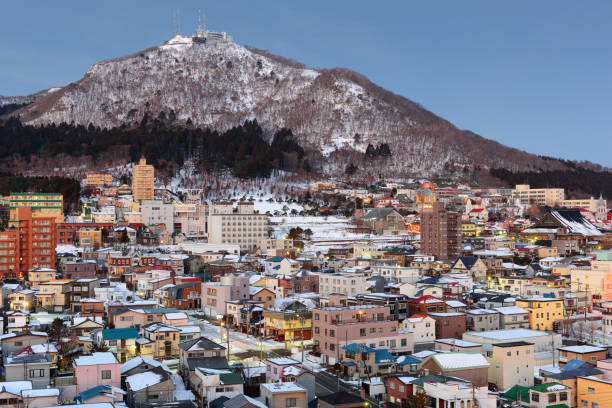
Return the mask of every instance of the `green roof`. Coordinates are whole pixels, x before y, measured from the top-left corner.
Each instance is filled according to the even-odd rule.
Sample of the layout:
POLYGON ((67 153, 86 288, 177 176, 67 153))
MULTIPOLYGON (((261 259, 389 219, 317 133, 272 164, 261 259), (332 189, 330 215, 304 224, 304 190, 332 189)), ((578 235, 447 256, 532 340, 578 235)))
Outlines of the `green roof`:
POLYGON ((549 405, 545 408, 568 408, 570 407, 566 404, 557 404, 553 405, 549 405))
POLYGON ((501 396, 508 401, 520 401, 530 403, 529 390, 531 388, 518 385, 514 385, 501 396))
POLYGON ((106 329, 102 330, 102 337, 104 341, 112 340, 116 340, 135 339, 138 337, 138 328, 121 328, 119 329, 106 329))
MULTIPOLYGON (((544 383, 531 387, 531 389, 535 391, 545 393, 550 392, 552 392, 548 390, 549 387, 554 386, 561 386, 566 388, 564 389, 569 389, 570 387, 564 385, 557 382, 547 382, 549 383, 544 383)), ((556 391, 560 391, 558 390, 553 390, 556 391)))
POLYGON ((225 374, 220 374, 219 377, 221 384, 225 385, 240 384, 244 384, 244 380, 241 374, 240 373, 232 372, 233 373, 225 374))

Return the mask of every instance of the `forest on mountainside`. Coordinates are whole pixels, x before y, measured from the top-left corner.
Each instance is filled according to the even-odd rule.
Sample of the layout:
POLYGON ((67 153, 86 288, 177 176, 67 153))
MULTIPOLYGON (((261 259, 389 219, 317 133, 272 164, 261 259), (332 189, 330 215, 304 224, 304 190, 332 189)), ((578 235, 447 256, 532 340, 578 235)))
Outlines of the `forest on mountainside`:
POLYGON ((533 188, 561 187, 565 189, 567 194, 571 195, 577 192, 581 192, 598 197, 601 193, 605 197, 612 198, 612 174, 608 171, 597 171, 584 168, 576 165, 573 169, 567 170, 539 171, 522 171, 514 172, 504 169, 491 169, 490 174, 495 177, 507 182, 512 186, 519 184, 528 184, 533 188))
POLYGON ((95 160, 116 152, 126 153, 126 160, 134 162, 143 156, 158 169, 181 167, 186 160, 192 159, 203 169, 215 172, 230 170, 236 176, 241 178, 268 177, 273 169, 296 171, 303 169, 309 172, 310 166, 302 148, 297 144, 290 129, 282 129, 276 132, 270 145, 264 140, 263 132, 256 120, 246 120, 244 124, 220 133, 215 130, 172 126, 165 115, 161 114, 155 119, 146 116, 138 126, 129 128, 124 126, 106 129, 98 127, 66 124, 38 126, 24 125, 14 117, 0 124, 0 160, 18 157, 26 162, 35 157, 45 158, 87 156, 95 160))

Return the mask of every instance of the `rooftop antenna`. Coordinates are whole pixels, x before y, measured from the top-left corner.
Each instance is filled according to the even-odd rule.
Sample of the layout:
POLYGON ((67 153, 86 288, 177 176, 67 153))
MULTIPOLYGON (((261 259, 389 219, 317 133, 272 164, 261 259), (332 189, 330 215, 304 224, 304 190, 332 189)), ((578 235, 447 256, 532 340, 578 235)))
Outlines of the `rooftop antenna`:
POLYGON ((201 10, 198 10, 198 31, 201 30, 202 26, 201 21, 201 10))
POLYGON ((179 36, 181 31, 180 28, 180 9, 177 9, 177 33, 179 36))

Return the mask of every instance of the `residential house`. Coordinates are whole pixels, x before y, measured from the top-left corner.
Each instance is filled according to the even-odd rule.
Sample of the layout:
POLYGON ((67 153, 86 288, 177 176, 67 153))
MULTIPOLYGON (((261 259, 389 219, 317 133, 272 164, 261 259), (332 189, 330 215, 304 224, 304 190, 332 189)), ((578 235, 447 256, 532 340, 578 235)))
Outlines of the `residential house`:
POLYGON ((407 407, 410 400, 414 393, 413 388, 412 380, 416 379, 415 377, 403 376, 388 376, 386 386, 387 401, 400 407, 407 407))
POLYGON ((4 358, 4 367, 5 373, 4 377, 6 381, 31 381, 34 389, 48 388, 51 380, 51 374, 52 356, 48 354, 31 354, 25 353, 14 356, 8 356, 4 358))
POLYGON ((557 329, 558 323, 564 318, 563 299, 553 298, 534 298, 530 299, 521 299, 517 300, 516 305, 530 312, 529 317, 530 329, 535 330, 551 331, 557 329))
POLYGON ((123 363, 132 358, 136 355, 136 340, 138 337, 138 329, 134 328, 122 328, 118 329, 106 329, 98 330, 95 334, 95 343, 99 345, 103 343, 108 346, 110 352, 113 352, 118 358, 119 362, 123 363))
POLYGON ((267 288, 263 287, 259 287, 251 286, 250 289, 250 299, 254 301, 263 302, 264 309, 268 309, 274 306, 275 301, 276 297, 274 292, 267 288))
POLYGON ((572 399, 571 388, 556 382, 549 382, 530 387, 518 385, 514 386, 501 395, 501 400, 513 403, 518 402, 522 406, 529 408, 568 407, 572 399))
POLYGON ((430 374, 435 374, 460 378, 471 382, 478 387, 486 386, 488 382, 488 369, 490 364, 482 354, 478 353, 455 353, 451 352, 449 353, 435 354, 424 359, 421 366, 430 374))
POLYGON ((170 373, 170 369, 166 365, 161 362, 142 356, 137 356, 121 365, 121 377, 127 377, 139 373, 146 372, 156 367, 161 367, 170 373))
POLYGON ((500 343, 493 345, 492 350, 486 353, 486 357, 490 364, 488 375, 488 381, 497 385, 500 390, 505 390, 517 384, 526 387, 530 387, 534 385, 535 352, 534 344, 522 341, 510 342, 500 343))
POLYGON ((591 376, 586 377, 579 377, 577 380, 577 399, 579 407, 600 408, 604 408, 610 404, 610 396, 612 392, 612 382, 610 381, 591 376))
POLYGON ((95 317, 89 316, 87 317, 73 317, 71 322, 68 325, 71 334, 78 336, 88 336, 97 329, 104 329, 104 320, 100 317, 95 317))
POLYGON ((46 282, 51 281, 56 279, 56 270, 51 268, 40 267, 38 268, 32 269, 28 271, 27 278, 29 284, 32 289, 37 290, 39 289, 39 284, 42 282, 46 282))
MULTIPOLYGON (((487 386, 466 383, 456 378, 443 381, 427 381, 423 382, 422 389, 427 396, 432 407, 465 407, 496 408, 496 396, 489 391, 487 386)), ((414 380, 413 383, 419 380, 414 380)))
POLYGON ((165 301, 165 307, 173 307, 179 309, 201 309, 201 293, 202 285, 200 281, 196 281, 194 282, 190 282, 178 285, 168 288, 168 292, 165 301))
POLYGON ((2 348, 2 356, 6 357, 25 348, 25 347, 42 344, 48 344, 48 335, 46 332, 30 331, 23 331, 25 332, 10 333, 0 336, 0 341, 2 348))
POLYGON ((106 317, 105 303, 103 300, 91 298, 81 298, 83 299, 72 301, 70 305, 73 314, 79 313, 83 317, 106 317))
POLYGON ((448 312, 446 313, 429 313, 429 316, 436 321, 435 329, 436 331, 436 338, 453 338, 460 339, 466 330, 466 313, 452 313, 448 312))
POLYGON ((286 407, 305 408, 308 406, 307 395, 307 390, 296 383, 292 382, 283 382, 279 383, 266 383, 260 385, 261 399, 267 407, 286 407))
POLYGON ((406 331, 414 333, 414 343, 429 343, 434 341, 436 337, 435 332, 436 322, 431 316, 415 314, 403 321, 402 326, 406 331))
POLYGON ((79 259, 73 262, 68 262, 62 263, 61 270, 62 275, 62 279, 92 279, 96 278, 97 266, 97 262, 94 260, 89 260, 79 259))
POLYGON ((454 338, 446 338, 442 339, 436 339, 434 346, 436 351, 465 352, 482 352, 482 345, 478 343, 471 342, 454 338))
POLYGON ((14 311, 18 310, 22 310, 29 311, 35 308, 36 304, 35 295, 36 291, 29 289, 24 289, 8 294, 9 309, 14 311))
POLYGON ((412 315, 417 314, 424 315, 435 312, 442 313, 446 312, 446 303, 441 299, 429 295, 425 295, 417 298, 409 302, 409 314, 412 315))
POLYGON ((224 396, 228 398, 232 398, 240 394, 244 394, 244 379, 240 373, 216 369, 211 370, 197 366, 189 379, 190 387, 196 396, 202 406, 209 406, 208 404, 220 397, 224 396))
POLYGON ((119 388, 106 385, 100 385, 81 392, 74 398, 78 405, 87 406, 87 404, 98 404, 102 403, 115 404, 122 404, 126 392, 119 388))
MULTIPOLYGON (((41 408, 53 406, 57 406, 59 404, 59 400, 60 390, 57 388, 49 388, 45 389, 36 389, 22 390, 21 395, 23 399, 23 406, 30 408, 41 408)), ((3 386, 5 390, 7 390, 7 386, 3 386)), ((4 398, 0 396, 0 399, 4 398)))
POLYGON ((280 299, 275 303, 275 307, 271 309, 267 309, 263 311, 264 325, 264 334, 268 336, 273 336, 281 341, 297 341, 308 340, 312 338, 312 313, 311 311, 313 304, 304 300, 293 298, 280 299))
POLYGON ((91 355, 78 357, 73 361, 74 375, 74 379, 76 387, 76 395, 99 385, 106 385, 118 388, 121 386, 120 365, 115 356, 112 352, 95 352, 91 355))
POLYGON ((57 312, 62 313, 69 305, 70 293, 73 280, 52 280, 47 282, 41 282, 39 285, 39 290, 36 294, 37 303, 36 307, 38 311, 57 312))
POLYGON ((499 329, 503 330, 512 329, 516 329, 521 328, 528 329, 530 326, 529 316, 530 312, 529 311, 517 306, 506 306, 502 307, 497 307, 492 309, 500 313, 499 325, 499 329))
POLYGON ((455 261, 451 267, 451 272, 460 272, 468 274, 470 276, 475 280, 482 282, 486 280, 487 276, 487 267, 485 263, 479 258, 475 256, 462 256, 455 261))
POLYGON ((466 311, 466 323, 468 331, 483 331, 498 330, 500 327, 500 314, 498 311, 489 309, 471 309, 466 311))
POLYGON ((218 357, 225 355, 225 347, 205 337, 200 337, 195 339, 179 343, 179 367, 183 370, 187 365, 187 360, 195 358, 218 357))
POLYGON ((170 374, 163 367, 155 367, 148 371, 135 374, 128 376, 125 380, 127 392, 127 396, 126 401, 128 406, 132 408, 139 407, 142 403, 146 403, 151 401, 160 402, 168 402, 173 400, 173 394, 176 389, 176 386, 170 374))
POLYGON ((145 326, 142 329, 145 342, 137 342, 140 347, 140 354, 157 360, 173 358, 179 358, 180 329, 175 327, 169 326, 162 323, 152 323, 145 326))
MULTIPOLYGON (((27 311, 17 310, 5 312, 7 325, 6 324, 6 329, 8 333, 17 332, 21 332, 32 328, 30 322, 30 313, 27 311)), ((39 325, 36 321, 33 321, 32 324, 39 325)))
POLYGON ((361 378, 368 378, 386 374, 390 374, 397 371, 396 367, 397 359, 386 349, 375 349, 359 343, 352 343, 342 347, 341 359, 339 362, 342 371, 342 375, 350 379, 361 378))
POLYGON ((268 382, 295 382, 297 377, 302 370, 302 366, 300 362, 287 357, 280 357, 276 358, 269 358, 265 360, 266 370, 266 378, 268 382))
POLYGON ((384 230, 391 230, 404 229, 404 217, 393 208, 372 208, 360 219, 363 223, 378 234, 382 234, 384 230))
POLYGON ((587 362, 591 364, 596 365, 598 361, 606 359, 607 349, 605 348, 586 345, 578 346, 569 346, 559 347, 559 364, 562 365, 574 359, 587 362))

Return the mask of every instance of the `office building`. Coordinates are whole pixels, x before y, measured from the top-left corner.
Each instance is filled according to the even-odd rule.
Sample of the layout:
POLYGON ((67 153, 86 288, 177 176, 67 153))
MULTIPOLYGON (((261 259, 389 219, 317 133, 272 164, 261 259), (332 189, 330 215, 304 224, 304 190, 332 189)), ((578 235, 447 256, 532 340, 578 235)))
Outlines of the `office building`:
POLYGON ((554 207, 564 200, 564 188, 549 188, 531 189, 529 185, 524 185, 516 185, 514 190, 512 192, 512 197, 518 200, 520 204, 527 205, 534 203, 538 205, 545 205, 550 207, 554 207))
POLYGON ((60 223, 64 221, 63 208, 63 197, 61 193, 12 193, 9 197, 10 208, 9 221, 9 227, 13 224, 17 224, 17 209, 21 207, 31 207, 31 217, 53 217, 56 223, 60 223))

